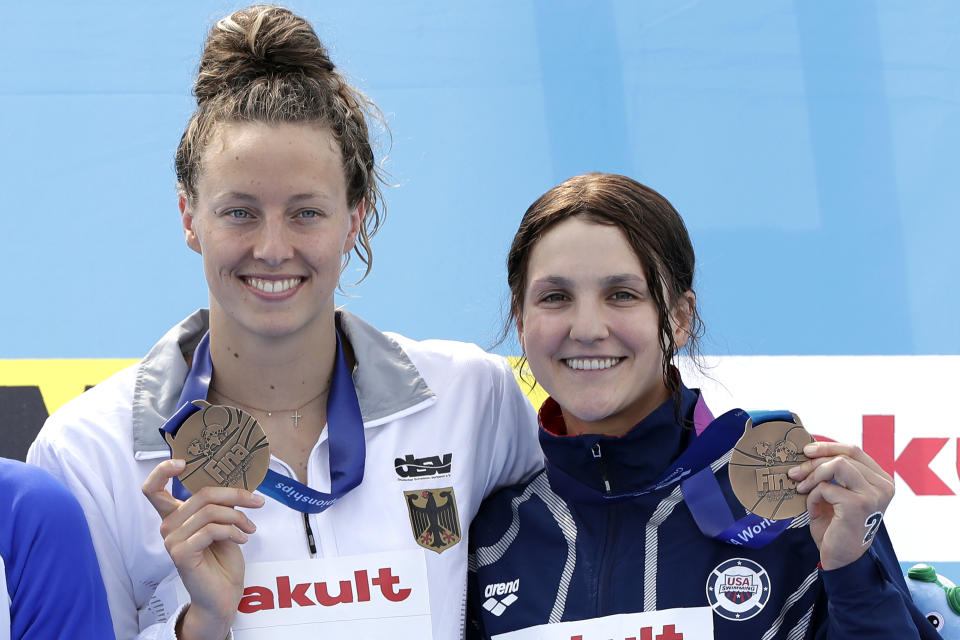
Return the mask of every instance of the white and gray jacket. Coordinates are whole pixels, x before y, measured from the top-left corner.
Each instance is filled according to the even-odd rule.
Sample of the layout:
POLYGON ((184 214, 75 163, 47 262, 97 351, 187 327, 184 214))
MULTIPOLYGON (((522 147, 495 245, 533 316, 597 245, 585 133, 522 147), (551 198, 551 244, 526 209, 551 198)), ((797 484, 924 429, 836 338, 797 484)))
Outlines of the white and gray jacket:
MULTIPOLYGON (((366 464, 363 482, 333 507, 309 518, 319 558, 418 548, 403 491, 453 486, 463 539, 442 553, 426 551, 434 638, 441 640, 463 637, 467 532, 482 499, 497 488, 519 482, 541 466, 534 413, 504 358, 487 354, 474 345, 441 340, 415 341, 393 334, 384 334, 347 312, 338 311, 337 328, 350 343, 356 359, 353 377, 364 421, 366 441, 366 464), (450 455, 450 466, 430 475, 412 477, 400 461, 450 455)), ((198 311, 169 331, 142 361, 120 372, 65 405, 48 419, 28 453, 28 461, 48 469, 78 497, 88 520, 107 592, 117 638, 174 638, 172 614, 179 604, 154 596, 158 585, 177 572, 159 534, 160 518, 139 490, 147 475, 169 452, 157 429, 173 414, 188 370, 187 360, 209 325, 207 310, 198 311)), ((249 513, 258 530, 242 548, 247 563, 310 559, 302 514, 269 499, 262 508, 249 513)), ((325 430, 309 456, 308 486, 325 492, 330 489, 327 435, 325 430)), ((270 469, 292 477, 290 466, 271 457, 270 469)))

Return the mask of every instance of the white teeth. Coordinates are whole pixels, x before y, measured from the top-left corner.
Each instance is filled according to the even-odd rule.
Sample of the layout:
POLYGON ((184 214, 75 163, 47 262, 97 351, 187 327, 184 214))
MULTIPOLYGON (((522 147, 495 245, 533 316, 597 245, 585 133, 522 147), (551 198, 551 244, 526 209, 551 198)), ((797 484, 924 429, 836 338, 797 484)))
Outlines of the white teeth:
POLYGON ((606 369, 612 367, 620 362, 623 358, 596 358, 592 359, 576 358, 565 359, 565 363, 571 368, 577 370, 597 370, 606 369))
POLYGON ((284 292, 297 286, 302 280, 302 278, 291 278, 279 280, 268 280, 260 278, 249 277, 244 279, 250 286, 267 293, 277 293, 284 292))

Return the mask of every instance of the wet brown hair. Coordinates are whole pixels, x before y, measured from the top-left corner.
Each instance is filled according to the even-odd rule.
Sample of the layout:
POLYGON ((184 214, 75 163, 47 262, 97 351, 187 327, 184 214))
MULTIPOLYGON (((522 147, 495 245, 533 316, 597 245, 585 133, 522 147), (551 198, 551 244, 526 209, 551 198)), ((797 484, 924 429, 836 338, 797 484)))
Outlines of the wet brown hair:
MULTIPOLYGON (((511 246, 507 261, 508 282, 511 294, 509 315, 503 328, 502 338, 514 329, 518 318, 522 316, 529 260, 532 249, 544 234, 555 225, 570 218, 579 217, 597 224, 615 226, 621 231, 642 265, 651 297, 657 307, 659 332, 661 336, 663 379, 679 410, 680 392, 680 378, 671 373, 671 360, 677 348, 670 325, 672 305, 681 300, 684 293, 693 290, 695 259, 693 247, 683 220, 670 203, 656 191, 628 177, 615 174, 592 173, 573 177, 547 191, 526 210, 511 246)), ((685 348, 691 356, 696 357, 703 324, 693 303, 689 316, 689 336, 685 348)))
POLYGON ((205 43, 193 92, 197 100, 197 109, 189 121, 176 152, 175 161, 179 189, 190 201, 196 198, 203 153, 220 126, 227 123, 245 122, 310 124, 329 129, 338 143, 342 156, 348 206, 353 208, 364 202, 365 213, 354 251, 366 267, 361 280, 369 273, 373 262, 370 240, 382 223, 385 213, 380 186, 384 178, 374 159, 368 125, 371 118, 385 126, 380 110, 337 71, 324 46, 309 23, 285 8, 267 5, 255 5, 237 11, 217 22, 211 30, 205 43))

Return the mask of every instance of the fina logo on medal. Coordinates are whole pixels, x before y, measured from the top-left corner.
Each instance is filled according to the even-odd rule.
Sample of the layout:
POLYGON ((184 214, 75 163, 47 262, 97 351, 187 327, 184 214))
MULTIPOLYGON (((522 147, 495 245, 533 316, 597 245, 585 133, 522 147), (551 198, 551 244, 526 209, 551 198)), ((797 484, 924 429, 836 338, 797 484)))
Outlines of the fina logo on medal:
POLYGON ((753 425, 751 419, 746 423, 744 433, 732 451, 728 469, 731 486, 736 497, 747 510, 763 518, 781 520, 798 516, 806 511, 806 495, 797 492, 795 483, 788 475, 789 469, 808 460, 802 452, 805 445, 814 442, 813 438, 801 425, 798 418, 794 417, 795 422, 771 421, 753 425))
POLYGON ((222 405, 212 405, 204 400, 194 400, 193 404, 199 409, 187 418, 174 435, 164 431, 164 437, 171 450, 171 457, 185 459, 187 465, 178 477, 185 488, 191 493, 196 493, 205 486, 217 486, 243 488, 252 491, 258 487, 266 475, 270 460, 269 446, 263 431, 256 419, 238 408, 222 405))
POLYGON ((770 581, 767 572, 756 562, 743 558, 732 558, 717 566, 707 579, 706 594, 711 608, 720 616, 730 620, 739 621, 750 619, 759 613, 768 602, 770 595, 770 581))
POLYGON ((459 521, 453 487, 437 489, 426 489, 403 492, 408 509, 414 538, 419 545, 438 554, 458 543, 461 537, 459 521))

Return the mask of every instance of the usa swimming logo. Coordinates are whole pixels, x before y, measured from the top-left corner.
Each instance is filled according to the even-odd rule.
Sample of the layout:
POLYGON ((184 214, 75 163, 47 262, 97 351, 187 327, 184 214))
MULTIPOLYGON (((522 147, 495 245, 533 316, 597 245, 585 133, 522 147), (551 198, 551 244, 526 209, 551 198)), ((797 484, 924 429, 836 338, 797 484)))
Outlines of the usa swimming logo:
POLYGON ((706 592, 709 604, 715 613, 729 620, 740 621, 750 619, 759 613, 768 602, 770 595, 770 581, 767 572, 757 563, 745 558, 732 558, 719 565, 711 572, 706 584, 706 592))

